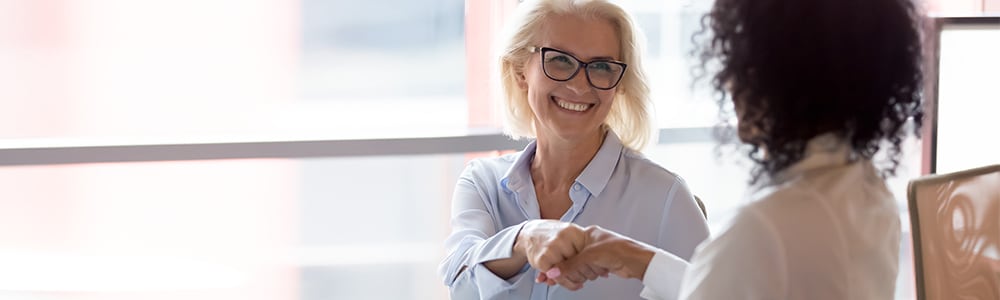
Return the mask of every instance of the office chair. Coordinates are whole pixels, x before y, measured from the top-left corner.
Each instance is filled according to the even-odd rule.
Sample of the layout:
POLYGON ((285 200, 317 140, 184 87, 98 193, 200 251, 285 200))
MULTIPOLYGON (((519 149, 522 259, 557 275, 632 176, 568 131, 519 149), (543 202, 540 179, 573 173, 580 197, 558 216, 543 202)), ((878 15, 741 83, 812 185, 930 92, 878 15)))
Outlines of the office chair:
POLYGON ((946 174, 924 176, 910 181, 907 192, 912 232, 917 293, 917 300, 955 299, 1000 299, 1000 164, 946 174))

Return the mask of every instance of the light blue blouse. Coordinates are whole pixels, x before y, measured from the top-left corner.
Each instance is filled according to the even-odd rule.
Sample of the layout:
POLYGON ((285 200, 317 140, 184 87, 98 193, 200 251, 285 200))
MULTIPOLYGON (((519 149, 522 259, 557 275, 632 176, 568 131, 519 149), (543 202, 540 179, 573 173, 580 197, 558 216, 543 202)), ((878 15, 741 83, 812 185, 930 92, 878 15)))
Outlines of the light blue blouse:
MULTIPOLYGON (((439 272, 455 299, 638 299, 643 286, 639 280, 627 280, 613 276, 586 283, 583 289, 574 292, 563 288, 534 282, 537 271, 526 264, 520 273, 506 280, 495 275, 481 263, 511 257, 515 237, 525 221, 540 218, 539 207, 529 170, 536 145, 533 141, 521 152, 498 157, 471 161, 461 175, 454 192, 451 215, 452 231, 445 244, 448 255, 440 265, 439 272)), ((585 226, 598 225, 670 252, 685 260, 689 259, 697 245, 708 237, 708 229, 704 217, 683 179, 624 146, 616 135, 609 131, 597 153, 576 180, 569 192, 573 204, 560 220, 585 226)))

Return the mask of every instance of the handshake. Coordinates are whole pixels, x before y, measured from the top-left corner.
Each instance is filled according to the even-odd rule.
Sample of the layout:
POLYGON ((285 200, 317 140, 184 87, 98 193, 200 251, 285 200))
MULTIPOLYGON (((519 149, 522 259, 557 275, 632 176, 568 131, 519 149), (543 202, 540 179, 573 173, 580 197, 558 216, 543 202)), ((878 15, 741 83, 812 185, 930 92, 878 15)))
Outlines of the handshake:
POLYGON ((642 280, 648 265, 655 253, 655 248, 609 230, 596 226, 582 227, 572 223, 549 220, 531 220, 524 225, 519 233, 513 249, 515 257, 524 257, 532 267, 540 271, 535 280, 552 286, 557 284, 574 291, 582 288, 585 282, 607 276, 611 273, 623 278, 634 278, 642 280))

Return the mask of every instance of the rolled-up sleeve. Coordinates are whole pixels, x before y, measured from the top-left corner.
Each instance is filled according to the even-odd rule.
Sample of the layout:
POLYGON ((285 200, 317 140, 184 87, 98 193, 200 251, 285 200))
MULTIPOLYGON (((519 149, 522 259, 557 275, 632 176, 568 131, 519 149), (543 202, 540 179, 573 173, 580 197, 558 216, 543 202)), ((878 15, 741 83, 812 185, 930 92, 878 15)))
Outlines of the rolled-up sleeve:
POLYGON ((447 255, 439 268, 439 273, 450 290, 453 299, 484 299, 505 298, 522 294, 524 299, 528 298, 533 282, 532 276, 525 276, 528 270, 527 265, 516 275, 507 279, 500 278, 484 266, 483 262, 512 257, 513 246, 517 236, 524 223, 503 228, 498 231, 488 205, 488 196, 477 184, 476 176, 477 169, 484 167, 473 160, 462 173, 456 186, 452 201, 451 222, 451 233, 445 242, 447 255))

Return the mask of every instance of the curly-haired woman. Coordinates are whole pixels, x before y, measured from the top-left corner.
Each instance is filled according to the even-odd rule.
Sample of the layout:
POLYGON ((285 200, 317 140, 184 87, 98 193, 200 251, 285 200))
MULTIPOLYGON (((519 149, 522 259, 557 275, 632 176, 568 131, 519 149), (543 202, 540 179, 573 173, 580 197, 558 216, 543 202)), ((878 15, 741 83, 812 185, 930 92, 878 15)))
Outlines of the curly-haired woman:
POLYGON ((578 289, 586 280, 577 269, 607 269, 620 276, 642 279, 645 298, 719 299, 892 299, 897 271, 900 228, 896 204, 883 179, 893 174, 899 163, 901 141, 911 129, 915 135, 921 126, 921 43, 915 6, 908 0, 717 0, 705 23, 712 36, 700 54, 705 66, 720 66, 711 81, 715 89, 724 95, 719 105, 727 108, 730 100, 738 120, 738 138, 750 146, 749 157, 754 161, 752 202, 742 208, 727 229, 700 245, 689 263, 667 252, 599 227, 587 228, 586 246, 578 255, 556 264, 554 270, 539 275, 537 280, 578 289), (887 150, 885 161, 872 162, 876 152, 887 150))

